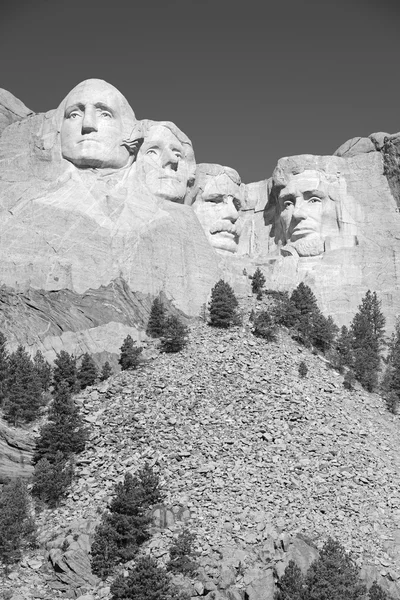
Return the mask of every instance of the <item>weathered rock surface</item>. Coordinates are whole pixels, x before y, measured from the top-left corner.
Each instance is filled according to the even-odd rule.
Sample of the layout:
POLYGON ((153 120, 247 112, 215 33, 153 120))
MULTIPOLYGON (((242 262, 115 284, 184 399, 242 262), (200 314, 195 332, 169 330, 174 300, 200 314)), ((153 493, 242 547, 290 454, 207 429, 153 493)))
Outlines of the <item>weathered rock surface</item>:
POLYGON ((24 119, 33 114, 33 112, 29 109, 18 99, 11 93, 6 90, 0 88, 0 135, 6 127, 13 123, 24 119))
POLYGON ((32 432, 22 429, 10 427, 0 418, 0 484, 5 483, 11 479, 17 477, 30 477, 34 471, 31 462, 33 452, 35 436, 32 432))

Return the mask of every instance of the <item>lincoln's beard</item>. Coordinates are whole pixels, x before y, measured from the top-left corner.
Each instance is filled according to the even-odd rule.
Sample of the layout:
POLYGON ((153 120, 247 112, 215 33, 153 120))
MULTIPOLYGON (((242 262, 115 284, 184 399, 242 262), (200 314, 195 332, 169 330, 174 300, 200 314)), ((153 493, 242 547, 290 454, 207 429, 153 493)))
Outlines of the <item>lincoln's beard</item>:
POLYGON ((322 239, 318 234, 316 236, 300 238, 300 239, 293 242, 289 242, 286 247, 285 245, 282 249, 283 252, 289 254, 294 254, 290 249, 294 249, 300 257, 307 257, 318 256, 324 252, 324 243, 322 239))

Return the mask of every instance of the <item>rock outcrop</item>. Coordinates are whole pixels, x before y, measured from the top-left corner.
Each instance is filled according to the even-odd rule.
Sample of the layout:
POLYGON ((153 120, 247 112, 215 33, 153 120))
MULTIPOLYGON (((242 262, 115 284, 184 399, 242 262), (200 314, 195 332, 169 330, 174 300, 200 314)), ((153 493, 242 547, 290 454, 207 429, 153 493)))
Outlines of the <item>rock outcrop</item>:
POLYGON ((31 110, 27 108, 24 104, 11 93, 6 90, 0 88, 0 136, 4 129, 13 123, 24 119, 34 114, 31 110))
POLYGON ((6 483, 11 479, 17 477, 30 477, 33 473, 33 467, 31 462, 35 440, 35 435, 31 432, 21 429, 14 428, 9 426, 0 418, 0 484, 6 483))

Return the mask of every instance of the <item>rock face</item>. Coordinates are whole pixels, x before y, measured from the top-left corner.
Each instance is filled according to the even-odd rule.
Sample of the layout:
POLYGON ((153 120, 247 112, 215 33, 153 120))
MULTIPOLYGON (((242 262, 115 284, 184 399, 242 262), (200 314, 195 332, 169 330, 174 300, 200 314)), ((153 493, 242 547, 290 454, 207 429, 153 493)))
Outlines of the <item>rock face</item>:
POLYGON ((0 88, 0 135, 6 127, 15 122, 20 121, 33 114, 23 103, 12 94, 6 90, 0 88))
POLYGON ((34 445, 34 436, 24 430, 8 427, 4 421, 0 418, 0 484, 5 483, 16 476, 25 477, 30 477, 33 473, 33 467, 31 463, 34 445))

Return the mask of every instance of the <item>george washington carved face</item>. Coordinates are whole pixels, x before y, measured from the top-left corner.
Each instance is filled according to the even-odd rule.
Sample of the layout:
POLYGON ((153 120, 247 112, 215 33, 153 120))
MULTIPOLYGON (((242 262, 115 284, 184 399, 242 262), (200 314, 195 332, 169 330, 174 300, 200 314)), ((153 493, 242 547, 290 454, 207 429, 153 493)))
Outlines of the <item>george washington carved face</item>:
POLYGON ((66 99, 61 130, 61 152, 63 157, 79 168, 121 168, 132 162, 131 153, 128 148, 123 142, 129 135, 135 123, 134 113, 124 97, 116 88, 102 80, 93 79, 84 81, 73 89, 66 99))

